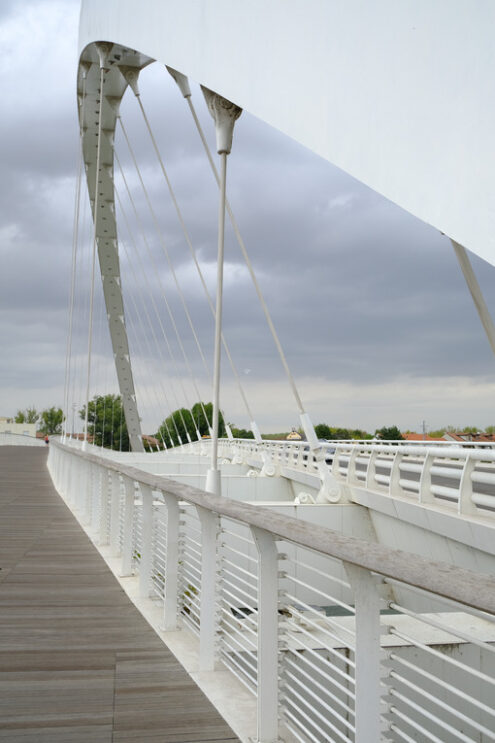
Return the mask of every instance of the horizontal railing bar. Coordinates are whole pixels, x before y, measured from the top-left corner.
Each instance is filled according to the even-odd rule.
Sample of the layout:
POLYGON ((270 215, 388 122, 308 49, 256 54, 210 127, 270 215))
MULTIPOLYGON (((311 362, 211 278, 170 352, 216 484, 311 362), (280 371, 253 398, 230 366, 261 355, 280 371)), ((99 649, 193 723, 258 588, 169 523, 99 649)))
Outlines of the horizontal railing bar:
MULTIPOLYGON (((222 556, 222 563, 230 566, 236 570, 240 572, 256 583, 257 579, 256 575, 241 567, 224 556, 222 556)), ((245 580, 247 583, 246 579, 245 580)))
MULTIPOLYGON (((334 703, 338 705, 344 709, 346 713, 355 717, 354 710, 348 705, 331 692, 330 692, 328 688, 318 681, 305 670, 288 657, 287 657, 284 662, 294 668, 297 673, 306 677, 310 683, 320 689, 322 693, 330 697, 334 703)), ((285 669, 284 673, 289 673, 285 669)), ((334 711, 334 714, 339 714, 334 711)))
POLYGON ((486 650, 492 653, 495 653, 495 646, 474 637, 473 636, 463 632, 435 619, 430 616, 419 614, 391 601, 389 607, 401 613, 409 616, 421 622, 446 632, 486 650))
POLYGON ((235 659, 232 655, 229 655, 222 647, 221 651, 222 661, 246 687, 250 692, 256 695, 257 693, 257 682, 235 659), (236 672, 232 666, 234 666, 238 669, 236 672))
POLYGON ((440 739, 425 728, 396 707, 391 705, 391 715, 396 716, 405 722, 416 730, 424 735, 426 740, 432 743, 445 743, 445 739, 440 739))
MULTIPOLYGON (((335 598, 315 587, 300 580, 294 576, 288 575, 287 574, 286 578, 291 581, 304 588, 308 589, 314 593, 318 594, 322 597, 331 601, 335 602, 335 604, 351 612, 352 615, 355 615, 355 608, 345 602, 335 598)), ((285 594, 293 600, 298 600, 288 592, 285 594)))
POLYGON ((251 556, 238 550, 237 550, 230 545, 222 541, 221 547, 228 550, 233 553, 242 557, 242 558, 255 563, 257 565, 258 561, 257 557, 251 556))
MULTIPOLYGON (((256 596, 252 595, 238 587, 233 583, 225 578, 225 576, 222 576, 222 584, 224 592, 237 600, 242 600, 242 596, 243 597, 247 598, 250 603, 256 600, 256 596), (229 591, 225 588, 225 584, 236 591, 237 595, 229 591)), ((244 606, 252 611, 254 611, 253 607, 245 603, 244 606)))
POLYGON ((391 652, 389 658, 395 662, 400 664, 414 672, 435 683, 449 692, 458 696, 467 702, 475 706, 480 710, 495 717, 495 709, 486 705, 474 697, 471 696, 462 690, 450 684, 439 677, 432 674, 418 666, 415 665, 395 653, 391 652))
POLYGON ((232 606, 226 602, 224 598, 220 603, 225 605, 220 605, 220 610, 222 614, 225 614, 225 619, 220 619, 228 628, 229 632, 236 632, 242 635, 243 630, 244 631, 248 632, 257 638, 258 637, 257 628, 257 624, 255 629, 247 623, 240 628, 235 626, 235 622, 240 622, 241 618, 236 618, 232 613, 232 606), (233 625, 229 624, 234 621, 233 625))
MULTIPOLYGON (((240 630, 232 627, 229 627, 227 632, 226 627, 222 626, 222 640, 225 641, 225 638, 229 638, 235 642, 239 646, 240 650, 237 652, 249 653, 253 655, 255 659, 255 663, 257 663, 257 642, 249 637, 244 636, 240 630), (242 640, 242 641, 237 638, 237 634, 242 640)), ((257 670, 255 666, 253 670, 257 670)))
MULTIPOLYGON (((311 717, 300 707, 296 704, 294 700, 285 696, 284 699, 285 705, 289 705, 301 715, 308 723, 314 729, 323 737, 319 740, 329 740, 328 735, 328 730, 323 730, 312 717, 311 717)), ((311 711, 313 715, 315 714, 322 719, 325 724, 336 734, 343 740, 348 743, 349 740, 347 736, 336 728, 329 720, 321 715, 313 707, 311 711)), ((305 732, 307 735, 307 728, 305 732)))
POLYGON ((315 572, 316 573, 327 580, 333 581, 347 589, 351 589, 349 583, 340 578, 338 578, 315 567, 303 562, 300 560, 296 560, 289 556, 286 556, 284 560, 294 565, 299 569, 303 568, 303 569, 315 572))
MULTIPOLYGON (((297 634, 297 640, 304 650, 317 656, 319 660, 323 662, 327 665, 335 672, 346 679, 349 682, 354 684, 354 680, 346 673, 334 665, 333 662, 318 655, 317 650, 304 643, 303 638, 299 637, 301 633, 308 637, 314 642, 315 640, 314 635, 303 627, 298 626, 297 631, 290 628, 287 629, 287 634, 292 636, 297 634)), ((333 656, 341 662, 354 668, 356 664, 338 650, 327 645, 323 645, 320 649, 333 656)), ((354 653, 354 649, 349 644, 343 643, 343 649, 347 649, 354 653)))
POLYGON ((481 680, 491 684, 495 686, 495 680, 484 673, 464 664, 452 657, 436 650, 432 646, 426 645, 393 627, 390 627, 390 634, 394 635, 399 638, 409 643, 413 646, 439 658, 446 662, 459 668, 467 673, 472 675, 481 680))
MULTIPOLYGON (((96 455, 78 450, 54 441, 52 445, 71 455, 120 473, 155 490, 164 491, 188 502, 249 525, 258 527, 272 533, 274 536, 386 576, 490 613, 495 613, 495 578, 488 575, 477 575, 471 571, 441 562, 434 562, 405 551, 393 549, 352 536, 348 536, 315 524, 311 524, 273 511, 265 507, 253 505, 210 494, 191 486, 112 461, 96 455)), ((495 452, 478 453, 480 458, 490 456, 490 461, 495 461, 495 452)), ((467 456, 466 452, 459 448, 460 456, 467 456)), ((469 450, 469 456, 476 454, 476 450, 469 450)), ((453 449, 448 454, 453 457, 453 449)))
MULTIPOLYGON (((334 677, 308 659, 307 654, 301 654, 296 650, 292 650, 291 648, 287 648, 287 658, 290 658, 290 653, 293 653, 297 658, 297 663, 294 667, 299 668, 299 663, 305 663, 314 671, 324 678, 326 682, 331 684, 344 694, 350 697, 355 703, 356 695, 352 690, 344 686, 334 677)), ((345 677, 348 682, 350 677, 345 677)), ((334 668, 331 664, 330 668, 334 668)))
MULTIPOLYGON (((472 743, 472 738, 470 738, 440 718, 431 713, 423 707, 420 706, 403 694, 392 688, 388 690, 389 695, 396 699, 400 700, 401 702, 429 720, 439 727, 453 735, 457 738, 465 743, 472 743)), ((438 704, 438 700, 432 700, 433 702, 438 704)))
MULTIPOLYGON (((314 698, 320 706, 321 706, 326 710, 344 726, 348 728, 351 732, 355 733, 355 727, 328 704, 322 698, 317 695, 292 673, 286 671, 286 676, 292 679, 292 681, 304 690, 304 692, 314 698)), ((332 729, 335 729, 328 717, 321 714, 318 710, 311 706, 311 703, 292 687, 288 688, 290 690, 284 689, 284 698, 289 695, 294 696, 308 708, 327 725, 332 729)))
MULTIPOLYGON (((391 670, 390 676, 406 686, 420 696, 425 697, 429 701, 443 709, 453 716, 461 720, 471 726, 479 732, 488 736, 491 740, 495 740, 495 733, 450 705, 421 688, 405 677, 395 671, 391 670)), ((389 689, 389 693, 395 692, 395 689, 389 689)))
MULTIPOLYGON (((349 635, 355 640, 355 632, 344 627, 332 618, 322 615, 317 612, 309 605, 300 600, 295 597, 291 597, 287 592, 285 596, 293 601, 295 601, 301 606, 306 608, 306 611, 311 612, 318 617, 320 617, 326 621, 328 625, 349 635)), ((333 638, 339 642, 344 642, 343 638, 333 634, 328 630, 326 630, 333 638)), ((298 610, 293 604, 289 604, 302 618, 306 618, 304 613, 298 610)), ((354 644, 347 644, 348 647, 354 650, 354 644)), ((320 629, 319 625, 315 625, 320 629)))
MULTIPOLYGON (((385 577, 384 582, 388 585, 396 585, 400 588, 409 590, 412 592, 425 598, 431 599, 431 596, 425 596, 425 590, 420 587, 411 585, 389 577, 385 577)), ((487 621, 495 622, 495 617, 493 613, 482 610, 472 606, 465 605, 463 608, 467 613, 477 616, 487 621)), ((447 596, 442 596, 442 601, 458 610, 459 610, 458 602, 447 596)))
POLYGON ((303 723, 299 720, 296 717, 290 710, 284 708, 283 713, 286 726, 291 730, 292 734, 296 736, 300 743, 308 743, 308 738, 315 743, 321 743, 321 738, 317 737, 309 730, 302 727, 303 723), (301 730, 304 736, 305 737, 301 737, 301 730), (293 722, 289 722, 291 718, 293 722))

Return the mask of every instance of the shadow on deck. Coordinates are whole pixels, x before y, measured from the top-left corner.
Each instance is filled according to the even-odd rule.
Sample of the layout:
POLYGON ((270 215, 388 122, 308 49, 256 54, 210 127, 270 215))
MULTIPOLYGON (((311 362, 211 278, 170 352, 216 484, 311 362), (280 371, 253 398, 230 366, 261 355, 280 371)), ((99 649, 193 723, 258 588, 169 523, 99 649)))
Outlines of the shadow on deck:
POLYGON ((128 598, 96 549, 53 487, 46 466, 47 451, 38 448, 1 446, 0 455, 0 740, 27 743, 108 743, 112 742, 181 743, 211 743, 239 740, 128 598))

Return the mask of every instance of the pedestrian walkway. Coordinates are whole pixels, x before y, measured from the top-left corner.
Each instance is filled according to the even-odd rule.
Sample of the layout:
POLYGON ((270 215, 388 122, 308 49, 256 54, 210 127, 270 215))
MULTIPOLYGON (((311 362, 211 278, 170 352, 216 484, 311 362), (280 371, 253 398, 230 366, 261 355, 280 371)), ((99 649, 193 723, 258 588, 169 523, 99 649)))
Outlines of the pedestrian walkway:
POLYGON ((96 549, 53 487, 46 466, 47 451, 38 448, 1 446, 0 455, 0 740, 15 743, 202 743, 234 742, 239 740, 128 598, 96 549))

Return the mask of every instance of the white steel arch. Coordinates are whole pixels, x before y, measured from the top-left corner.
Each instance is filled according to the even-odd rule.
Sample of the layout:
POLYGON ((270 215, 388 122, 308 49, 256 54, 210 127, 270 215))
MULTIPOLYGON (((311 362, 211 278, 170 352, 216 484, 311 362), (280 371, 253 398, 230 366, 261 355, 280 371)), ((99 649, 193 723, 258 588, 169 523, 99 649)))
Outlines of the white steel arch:
POLYGON ((78 74, 78 101, 83 153, 89 196, 95 224, 95 234, 106 309, 118 381, 132 451, 143 451, 140 420, 137 405, 126 329, 120 270, 115 209, 114 178, 114 135, 119 105, 127 84, 117 66, 117 62, 140 69, 151 61, 144 56, 116 45, 108 45, 111 50, 104 73, 104 96, 100 90, 100 62, 97 47, 95 44, 89 46, 81 57, 78 74), (97 180, 98 141, 100 129, 101 133, 99 172, 97 180))
POLYGON ((489 0, 328 0, 252 0, 243 3, 224 0, 82 0, 79 50, 96 41, 107 40, 135 49, 178 70, 234 102, 317 153, 491 263, 495 265, 495 151, 492 140, 495 129, 495 98, 493 94, 495 5, 489 0))

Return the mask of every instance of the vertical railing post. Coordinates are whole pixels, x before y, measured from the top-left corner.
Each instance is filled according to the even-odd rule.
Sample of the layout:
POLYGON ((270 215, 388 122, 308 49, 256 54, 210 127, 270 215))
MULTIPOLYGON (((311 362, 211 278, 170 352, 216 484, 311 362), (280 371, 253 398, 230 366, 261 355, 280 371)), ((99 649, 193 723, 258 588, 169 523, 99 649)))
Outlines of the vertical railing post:
POLYGON ((163 627, 164 631, 172 631, 177 629, 178 602, 178 579, 179 557, 179 535, 180 513, 178 499, 174 496, 164 492, 162 494, 165 500, 167 517, 166 529, 165 565, 164 586, 163 627))
POLYGON ((201 586, 200 609, 200 670, 215 670, 217 643, 217 609, 216 605, 217 579, 217 560, 218 538, 220 524, 218 515, 200 506, 196 506, 197 513, 201 524, 201 586))
POLYGON ((96 470, 99 487, 99 544, 103 545, 108 544, 109 501, 109 471, 104 467, 98 466, 96 470))
POLYGON ((362 486, 363 482, 358 480, 356 473, 356 460, 358 456, 359 452, 358 446, 354 445, 351 450, 349 458, 346 476, 346 480, 347 484, 351 485, 355 485, 362 486))
POLYGON ((90 524, 92 529, 99 537, 101 525, 100 526, 101 514, 101 484, 99 467, 95 464, 90 464, 89 467, 91 487, 90 506, 90 524))
POLYGON ((93 483, 92 472, 92 465, 87 461, 83 459, 82 462, 83 476, 82 481, 83 487, 82 512, 82 521, 86 524, 90 524, 92 509, 93 483))
POLYGON ((459 489, 458 512, 459 514, 470 515, 477 515, 478 513, 477 507, 473 501, 473 489, 472 474, 475 468, 477 460, 467 454, 465 460, 460 480, 459 489))
POLYGON ((125 497, 124 500, 124 514, 123 525, 122 548, 121 578, 132 575, 133 549, 133 527, 134 511, 135 485, 133 480, 127 477, 123 477, 125 497))
POLYGON ((142 523, 141 556, 139 568, 139 593, 142 598, 149 597, 151 590, 152 556, 153 524, 153 495, 151 487, 145 484, 139 483, 142 499, 142 523))
POLYGON ((394 458, 391 469, 390 476, 390 480, 388 493, 391 496, 403 494, 403 490, 400 483, 401 475, 401 471, 400 467, 404 457, 404 454, 397 448, 394 458))
POLYGON ((369 570, 344 562, 345 569, 354 594, 355 616, 356 627, 355 636, 355 743, 370 743, 370 741, 380 741, 380 709, 380 598, 375 580, 369 570))
POLYGON ((278 740, 278 553, 275 539, 273 534, 257 527, 250 527, 258 552, 258 630, 257 639, 258 645, 257 684, 257 743, 273 743, 278 740))
POLYGON ((67 501, 70 497, 70 479, 71 459, 70 455, 64 452, 58 455, 62 457, 62 495, 67 501))
POLYGON ((435 499, 431 490, 432 480, 431 469, 433 465, 435 457, 434 453, 426 452, 420 479, 419 492, 419 502, 422 504, 430 504, 435 503, 435 499))
POLYGON ((121 483, 119 473, 113 470, 110 473, 110 522, 109 537, 112 556, 118 556, 120 552, 119 536, 120 532, 120 501, 121 497, 120 490, 121 483))

